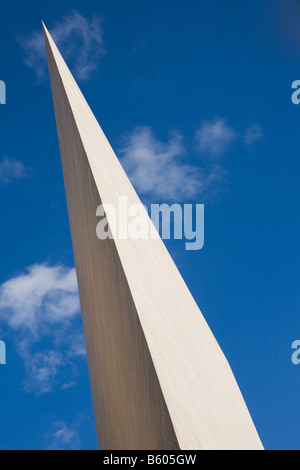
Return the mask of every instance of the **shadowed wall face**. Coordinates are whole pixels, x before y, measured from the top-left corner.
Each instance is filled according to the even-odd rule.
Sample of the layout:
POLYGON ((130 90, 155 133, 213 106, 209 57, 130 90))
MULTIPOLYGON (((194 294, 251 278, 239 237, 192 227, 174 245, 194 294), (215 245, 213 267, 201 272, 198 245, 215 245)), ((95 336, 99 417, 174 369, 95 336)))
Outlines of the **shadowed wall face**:
POLYGON ((48 57, 64 176, 76 267, 81 302, 91 384, 99 445, 100 449, 175 449, 177 440, 163 396, 139 319, 113 239, 99 240, 96 235, 96 209, 101 202, 74 119, 52 57, 48 50, 48 57))

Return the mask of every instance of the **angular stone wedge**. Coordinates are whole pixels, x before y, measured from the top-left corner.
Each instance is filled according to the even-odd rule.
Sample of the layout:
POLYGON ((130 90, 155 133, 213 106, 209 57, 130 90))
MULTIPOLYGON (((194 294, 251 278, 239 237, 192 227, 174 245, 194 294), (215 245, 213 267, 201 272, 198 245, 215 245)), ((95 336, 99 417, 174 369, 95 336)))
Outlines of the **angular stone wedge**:
MULTIPOLYGON (((163 449, 202 450, 219 449, 262 449, 262 445, 232 372, 220 348, 161 239, 137 240, 109 239, 100 241, 96 235, 96 209, 101 204, 113 204, 117 209, 120 196, 127 196, 129 205, 141 202, 46 28, 44 27, 45 39, 65 184, 81 304, 91 386, 99 447, 108 450, 144 449, 148 450, 163 449)), ((113 223, 111 214, 106 213, 111 230, 113 223)))

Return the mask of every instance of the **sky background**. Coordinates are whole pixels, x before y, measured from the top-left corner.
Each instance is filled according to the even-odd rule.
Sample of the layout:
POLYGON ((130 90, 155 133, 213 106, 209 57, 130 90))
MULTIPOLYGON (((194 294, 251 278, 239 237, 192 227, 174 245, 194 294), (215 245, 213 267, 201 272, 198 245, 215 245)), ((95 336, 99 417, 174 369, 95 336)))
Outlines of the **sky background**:
POLYGON ((68 219, 54 114, 41 28, 41 18, 52 34, 112 146, 126 167, 139 194, 145 202, 189 202, 205 204, 205 246, 200 252, 185 251, 183 241, 169 241, 167 245, 186 282, 231 365, 264 445, 268 449, 300 449, 299 408, 300 368, 291 363, 292 341, 300 339, 299 258, 299 150, 300 107, 291 103, 292 81, 300 79, 300 2, 295 0, 244 1, 228 0, 135 0, 61 1, 1 2, 0 29, 1 56, 0 77, 7 85, 7 105, 0 105, 0 215, 0 338, 7 344, 7 365, 0 365, 0 449, 95 449, 97 445, 68 219))

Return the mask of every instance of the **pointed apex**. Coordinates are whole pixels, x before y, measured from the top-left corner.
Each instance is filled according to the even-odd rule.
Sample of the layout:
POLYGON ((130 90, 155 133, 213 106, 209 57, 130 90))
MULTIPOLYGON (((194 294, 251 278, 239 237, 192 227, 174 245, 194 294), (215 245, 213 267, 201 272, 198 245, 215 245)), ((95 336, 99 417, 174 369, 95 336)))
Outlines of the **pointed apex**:
POLYGON ((44 32, 47 33, 48 33, 48 31, 42 19, 41 21, 43 28, 44 32))
POLYGON ((43 20, 41 21, 42 23, 43 28, 45 43, 47 47, 47 43, 48 43, 52 52, 57 49, 56 44, 55 44, 53 39, 49 31, 43 21, 43 20))
POLYGON ((48 30, 43 21, 42 19, 41 23, 42 21, 43 30, 45 38, 47 38, 49 41, 50 37, 52 40, 52 38, 48 30))

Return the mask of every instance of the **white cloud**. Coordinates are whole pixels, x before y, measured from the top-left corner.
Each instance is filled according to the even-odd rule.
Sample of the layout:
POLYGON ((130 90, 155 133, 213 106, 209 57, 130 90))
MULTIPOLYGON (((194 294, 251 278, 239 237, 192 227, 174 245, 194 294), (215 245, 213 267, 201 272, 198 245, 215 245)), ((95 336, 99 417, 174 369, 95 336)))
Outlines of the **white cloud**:
POLYGON ((205 153, 216 159, 228 150, 233 143, 240 138, 243 138, 244 144, 248 146, 259 140, 264 136, 262 128, 259 124, 252 124, 247 130, 244 136, 237 133, 233 128, 228 126, 224 118, 219 118, 212 121, 206 121, 201 125, 196 134, 196 140, 198 145, 198 149, 201 153, 205 153))
POLYGON ((237 136, 235 130, 227 125, 225 119, 219 118, 212 121, 205 121, 198 130, 196 134, 196 138, 198 146, 199 152, 209 154, 215 157, 220 155, 224 153, 230 146, 237 136))
POLYGON ((219 118, 212 121, 204 121, 196 133, 195 137, 197 145, 194 157, 204 154, 202 160, 198 160, 198 164, 190 164, 186 162, 186 151, 181 134, 173 132, 167 142, 163 142, 157 139, 149 126, 136 127, 133 131, 123 138, 123 144, 120 150, 121 162, 130 179, 140 194, 158 198, 178 201, 199 196, 211 197, 219 191, 226 179, 226 173, 219 161, 220 156, 224 153, 237 141, 243 140, 244 144, 248 146, 262 138, 263 134, 261 126, 256 124, 249 127, 244 136, 236 132, 233 128, 228 126, 224 118, 219 118))
POLYGON ((250 145, 254 143, 263 138, 264 134, 263 135, 262 127, 258 124, 253 124, 253 125, 249 127, 246 133, 244 141, 246 145, 250 145))
MULTIPOLYGON (((95 16, 90 20, 81 15, 77 11, 73 11, 69 16, 65 16, 62 21, 56 23, 50 31, 53 38, 63 55, 65 59, 69 62, 75 76, 80 80, 87 80, 93 71, 97 69, 101 58, 105 53, 103 42, 103 33, 99 17, 95 16)), ((43 33, 42 28, 38 31, 34 32, 26 37, 18 37, 18 41, 25 53, 24 61, 26 65, 34 70, 40 82, 46 77, 47 64, 43 33)))
POLYGON ((30 171, 25 167, 23 163, 18 161, 14 159, 10 159, 5 156, 0 164, 0 184, 6 185, 16 180, 23 179, 27 177, 30 171))
POLYGON ((136 128, 124 139, 123 146, 121 150, 121 161, 133 184, 139 193, 154 197, 178 200, 190 198, 203 193, 209 189, 213 183, 222 178, 222 169, 217 165, 213 165, 208 168, 200 168, 186 163, 182 157, 185 153, 182 138, 180 134, 174 132, 168 142, 162 142, 156 139, 150 127, 145 126, 136 128))
POLYGON ((62 385, 62 389, 67 384, 75 383, 73 379, 76 374, 75 359, 85 354, 84 342, 79 315, 80 309, 75 269, 58 266, 41 265, 37 264, 26 269, 26 271, 0 285, 0 319, 14 331, 14 337, 18 337, 17 349, 24 362, 26 369, 26 377, 25 390, 39 394, 49 392, 56 386, 62 385))
POLYGON ((48 450, 72 450, 79 449, 80 445, 79 435, 77 430, 73 427, 69 425, 65 421, 60 421, 53 424, 54 430, 45 437, 49 442, 48 446, 48 450))
POLYGON ((9 280, 0 287, 0 311, 12 328, 17 328, 22 327, 30 330, 36 332, 37 328, 43 323, 63 322, 75 315, 79 312, 79 302, 75 269, 67 269, 61 266, 35 265, 28 268, 25 273, 9 280))

